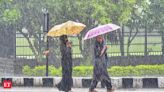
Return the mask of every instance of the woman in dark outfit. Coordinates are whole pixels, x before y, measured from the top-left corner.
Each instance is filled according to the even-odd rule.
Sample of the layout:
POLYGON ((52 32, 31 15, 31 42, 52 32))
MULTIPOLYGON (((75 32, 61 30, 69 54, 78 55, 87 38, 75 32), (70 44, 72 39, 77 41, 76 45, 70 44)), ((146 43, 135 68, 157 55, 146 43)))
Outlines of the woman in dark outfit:
POLYGON ((64 35, 60 37, 61 45, 60 43, 60 48, 62 59, 61 57, 62 72, 62 80, 55 86, 61 91, 70 92, 71 90, 72 84, 73 86, 72 71, 72 53, 71 46, 71 42, 68 41, 68 39, 66 35, 64 35))
POLYGON ((98 82, 101 81, 104 83, 105 83, 107 90, 107 92, 113 92, 112 86, 111 83, 111 79, 109 77, 107 70, 107 68, 105 60, 105 55, 107 48, 108 47, 104 45, 103 37, 102 36, 98 36, 97 38, 96 36, 96 39, 94 47, 94 64, 93 77, 89 91, 90 92, 96 92, 98 91, 94 90, 96 87, 98 82))

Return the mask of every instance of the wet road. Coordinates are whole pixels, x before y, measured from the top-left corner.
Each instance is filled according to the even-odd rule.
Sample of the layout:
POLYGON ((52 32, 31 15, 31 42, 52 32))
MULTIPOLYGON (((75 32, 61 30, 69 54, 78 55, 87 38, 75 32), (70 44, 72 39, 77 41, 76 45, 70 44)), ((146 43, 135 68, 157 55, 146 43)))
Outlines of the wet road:
MULTIPOLYGON (((15 87, 10 89, 5 89, 1 87, 0 90, 0 92, 62 92, 60 91, 59 91, 55 88, 38 88, 40 87, 35 88, 31 88, 17 87, 19 88, 15 87)), ((118 89, 120 90, 115 90, 115 92, 164 92, 164 89, 118 89)), ((73 88, 73 90, 71 91, 76 92, 88 92, 88 88, 73 88)), ((104 89, 95 89, 99 92, 106 92, 106 90, 104 89)))

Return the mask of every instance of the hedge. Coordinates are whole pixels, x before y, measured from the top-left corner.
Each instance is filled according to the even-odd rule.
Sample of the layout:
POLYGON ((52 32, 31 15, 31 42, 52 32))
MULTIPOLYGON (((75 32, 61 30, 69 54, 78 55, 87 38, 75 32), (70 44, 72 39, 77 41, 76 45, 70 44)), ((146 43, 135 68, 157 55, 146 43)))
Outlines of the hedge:
MULTIPOLYGON (((164 74, 164 64, 160 65, 146 65, 130 66, 112 66, 112 67, 108 69, 108 73, 112 76, 118 77, 125 76, 163 76, 164 74)), ((46 69, 45 68, 47 67, 43 66, 37 66, 33 68, 31 68, 28 66, 24 66, 22 71, 24 75, 29 76, 45 76, 46 69)), ((81 77, 81 76, 85 77, 89 77, 92 76, 93 72, 93 66, 75 66, 77 67, 73 67, 73 76, 77 77, 81 77)), ((63 75, 61 74, 62 69, 60 68, 58 68, 58 69, 53 66, 49 66, 49 76, 59 76, 63 75)))

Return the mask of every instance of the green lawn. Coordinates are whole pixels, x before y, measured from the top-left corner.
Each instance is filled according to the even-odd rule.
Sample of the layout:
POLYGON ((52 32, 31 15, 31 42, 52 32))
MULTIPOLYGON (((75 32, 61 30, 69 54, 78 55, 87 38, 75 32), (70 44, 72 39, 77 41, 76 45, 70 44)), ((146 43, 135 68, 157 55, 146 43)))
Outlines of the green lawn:
MULTIPOLYGON (((132 44, 142 44, 140 45, 131 45, 129 50, 131 51, 129 52, 141 52, 141 54, 144 53, 144 37, 137 37, 133 40, 132 44)), ((19 55, 33 55, 31 49, 28 47, 17 47, 16 50, 16 54, 19 55)), ((75 37, 71 37, 73 38, 68 38, 74 43, 72 44, 76 46, 73 46, 73 53, 80 53, 79 46, 77 46, 75 45, 79 45, 78 39, 75 37)), ((148 50, 151 55, 152 50, 153 51, 161 51, 161 44, 148 44, 148 50)), ((108 54, 114 53, 118 53, 116 54, 120 53, 120 48, 119 50, 120 46, 118 45, 108 45, 109 49, 108 50, 108 54)), ((17 38, 16 41, 17 46, 29 46, 29 45, 26 39, 24 38, 17 38)), ((161 37, 148 37, 148 43, 160 43, 161 41, 161 37)), ((123 40, 125 40, 124 44, 128 44, 127 43, 128 38, 126 36, 125 39, 123 40)), ((124 45, 125 53, 127 50, 127 45, 124 45)), ((29 40, 33 40, 32 38, 29 40)))

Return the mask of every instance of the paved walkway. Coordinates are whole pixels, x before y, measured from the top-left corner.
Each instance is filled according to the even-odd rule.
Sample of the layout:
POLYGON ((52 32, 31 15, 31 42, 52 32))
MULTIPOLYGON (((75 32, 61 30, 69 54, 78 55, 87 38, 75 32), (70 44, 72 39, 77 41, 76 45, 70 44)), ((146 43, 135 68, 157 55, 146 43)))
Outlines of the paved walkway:
MULTIPOLYGON (((0 88, 0 92, 61 92, 59 91, 55 88, 42 88, 38 87, 32 88, 33 87, 29 88, 20 87, 16 87, 9 89, 5 89, 1 87, 0 88)), ((115 92, 164 92, 164 89, 118 89, 120 90, 115 90, 115 92)), ((71 91, 76 92, 88 92, 88 88, 73 88, 73 90, 71 91)), ((95 89, 99 92, 106 92, 106 90, 104 89, 95 89)))

